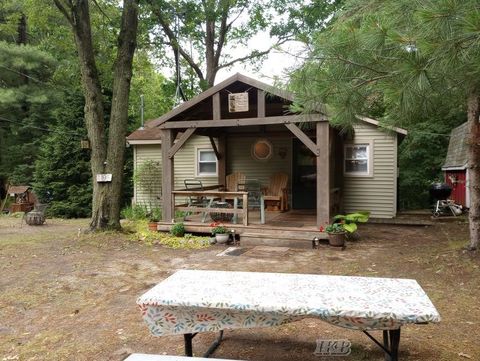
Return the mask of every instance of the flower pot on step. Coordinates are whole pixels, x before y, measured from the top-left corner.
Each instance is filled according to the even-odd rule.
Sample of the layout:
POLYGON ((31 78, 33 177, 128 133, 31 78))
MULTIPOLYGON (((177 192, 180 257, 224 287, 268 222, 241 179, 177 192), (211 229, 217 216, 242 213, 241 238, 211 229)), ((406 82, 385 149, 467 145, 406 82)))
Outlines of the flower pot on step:
POLYGON ((149 222, 148 225, 149 230, 152 231, 157 231, 157 222, 149 222))
POLYGON ((218 243, 224 243, 228 242, 230 235, 231 234, 226 233, 224 234, 217 234, 216 233, 215 238, 217 242, 218 243))
POLYGON ((330 246, 339 247, 343 247, 345 244, 346 236, 346 232, 337 232, 333 233, 328 233, 329 239, 329 244, 330 246))

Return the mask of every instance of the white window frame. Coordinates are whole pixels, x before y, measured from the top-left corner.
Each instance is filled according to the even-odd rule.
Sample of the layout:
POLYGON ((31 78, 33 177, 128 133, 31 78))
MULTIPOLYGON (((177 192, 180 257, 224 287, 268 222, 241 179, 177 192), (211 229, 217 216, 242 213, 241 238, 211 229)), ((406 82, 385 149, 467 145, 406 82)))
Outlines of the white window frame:
POLYGON ((343 170, 344 176, 351 177, 373 177, 373 142, 362 142, 350 143, 344 144, 343 170), (346 169, 346 161, 348 160, 346 156, 347 152, 347 148, 352 147, 357 147, 360 146, 367 146, 367 172, 348 172, 346 169))
POLYGON ((195 176, 198 177, 218 177, 218 159, 217 159, 215 154, 214 154, 215 158, 215 173, 204 173, 200 172, 200 153, 203 152, 210 152, 214 153, 214 152, 213 148, 204 147, 195 147, 195 176))

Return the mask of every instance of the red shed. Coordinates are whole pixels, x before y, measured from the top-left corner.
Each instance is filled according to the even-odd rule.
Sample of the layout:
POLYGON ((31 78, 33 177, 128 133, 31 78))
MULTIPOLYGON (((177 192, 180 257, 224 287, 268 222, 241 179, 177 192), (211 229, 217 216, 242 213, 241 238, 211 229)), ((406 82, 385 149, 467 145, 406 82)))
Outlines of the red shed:
POLYGON ((469 176, 467 167, 468 161, 468 153, 467 134, 468 136, 467 122, 453 129, 451 133, 448 150, 445 162, 442 168, 444 172, 445 182, 452 187, 452 193, 450 198, 454 200, 455 202, 468 208, 470 204, 469 193, 469 176))

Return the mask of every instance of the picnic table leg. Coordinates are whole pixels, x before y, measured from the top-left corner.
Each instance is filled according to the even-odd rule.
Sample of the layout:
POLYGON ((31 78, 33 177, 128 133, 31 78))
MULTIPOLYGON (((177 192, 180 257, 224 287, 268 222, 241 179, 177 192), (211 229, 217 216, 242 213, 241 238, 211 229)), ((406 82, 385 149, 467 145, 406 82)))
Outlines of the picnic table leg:
MULTIPOLYGON (((390 349, 389 342, 389 331, 387 330, 383 330, 383 342, 384 348, 388 350, 390 349)), ((385 352, 385 361, 390 361, 390 355, 385 352)))
POLYGON ((192 357, 193 357, 193 349, 192 342, 194 335, 195 334, 187 333, 189 334, 184 334, 185 353, 185 356, 192 357))
POLYGON ((400 327, 399 329, 393 330, 389 330, 390 348, 391 358, 390 356, 391 361, 398 361, 398 355, 400 339, 400 327))
MULTIPOLYGON (((236 196, 234 199, 234 210, 237 210, 238 206, 238 199, 236 196)), ((234 213, 233 218, 233 220, 232 220, 235 225, 237 223, 238 215, 237 213, 234 213)))
POLYGON ((243 225, 246 226, 248 225, 248 194, 244 194, 242 197, 243 216, 243 225))
MULTIPOLYGON (((210 198, 208 203, 207 208, 210 208, 211 207, 214 200, 214 198, 210 198)), ((203 212, 202 223, 205 223, 207 216, 207 212, 203 212)))
MULTIPOLYGON (((192 342, 193 338, 197 335, 197 333, 191 334, 193 333, 186 333, 188 334, 184 334, 185 356, 189 357, 193 357, 193 347, 192 342)), ((203 356, 204 358, 208 358, 216 349, 220 344, 223 339, 223 330, 221 330, 218 336, 210 346, 203 356)))
POLYGON ((215 340, 210 346, 203 356, 204 358, 208 358, 216 349, 220 344, 223 338, 223 331, 222 329, 219 333, 218 337, 215 340))
POLYGON ((389 330, 383 330, 383 345, 372 336, 368 331, 364 330, 362 332, 366 335, 385 352, 385 361, 398 361, 398 356, 400 337, 400 327, 399 329, 389 330))
POLYGON ((263 196, 263 194, 260 199, 260 208, 261 224, 265 224, 265 202, 263 196))

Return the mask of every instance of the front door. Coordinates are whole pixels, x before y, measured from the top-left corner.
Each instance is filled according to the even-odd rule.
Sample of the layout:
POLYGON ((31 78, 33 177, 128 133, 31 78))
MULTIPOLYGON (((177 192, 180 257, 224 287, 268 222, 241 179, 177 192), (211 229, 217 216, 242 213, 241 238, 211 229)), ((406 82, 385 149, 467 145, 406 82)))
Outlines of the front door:
POLYGON ((297 139, 293 139, 292 180, 292 209, 316 209, 316 156, 302 142, 297 139))

